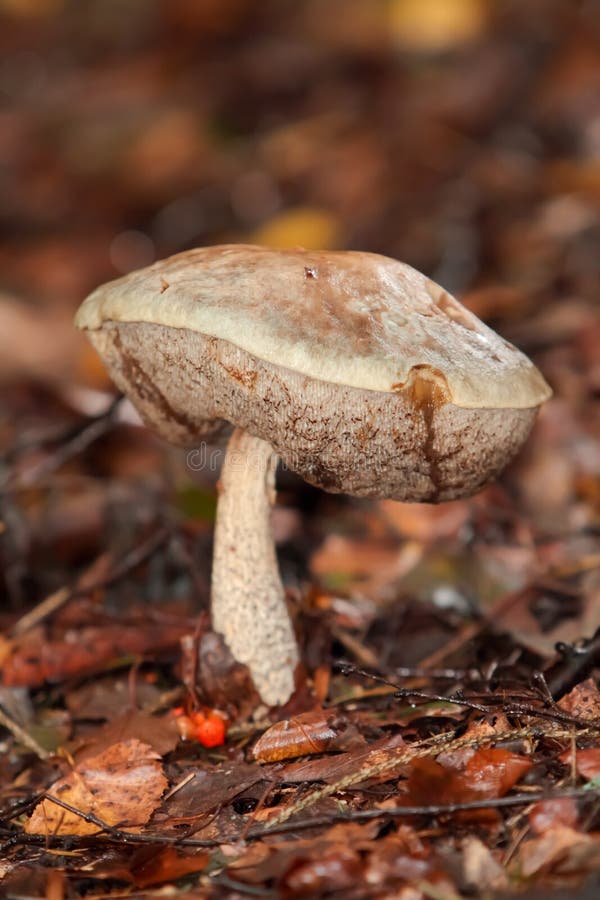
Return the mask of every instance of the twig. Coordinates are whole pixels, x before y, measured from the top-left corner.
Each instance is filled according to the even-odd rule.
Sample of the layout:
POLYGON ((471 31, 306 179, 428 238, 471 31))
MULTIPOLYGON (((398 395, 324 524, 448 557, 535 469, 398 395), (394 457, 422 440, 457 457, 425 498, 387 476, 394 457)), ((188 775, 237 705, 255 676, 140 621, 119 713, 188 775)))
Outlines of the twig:
POLYGON ((471 641, 486 629, 492 627, 495 621, 504 617, 516 604, 520 602, 527 591, 527 587, 500 597, 487 612, 485 616, 475 622, 469 622, 455 634, 453 638, 421 661, 420 666, 426 669, 438 667, 443 661, 460 649, 467 643, 471 641))
POLYGON ((64 586, 48 596, 27 613, 22 616, 13 626, 8 633, 12 636, 17 636, 23 634, 32 629, 67 604, 74 597, 75 591, 64 586))
POLYGON ((8 474, 0 483, 0 491, 9 491, 30 487, 42 478, 56 471, 72 458, 83 451, 112 427, 114 416, 123 398, 120 394, 112 402, 106 411, 95 417, 88 419, 82 424, 71 430, 66 439, 52 455, 33 465, 22 473, 16 475, 8 474))
POLYGON ((547 683, 549 691, 554 698, 561 698, 578 683, 586 679, 600 661, 600 627, 591 638, 572 645, 560 641, 556 646, 558 657, 544 672, 544 677, 547 683))
POLYGON ((377 655, 369 648, 363 644, 356 638, 344 631, 340 628, 332 627, 332 634, 344 647, 348 651, 363 665, 375 667, 380 663, 377 655))
POLYGON ((129 835, 129 833, 109 824, 105 822, 94 814, 81 810, 58 797, 48 793, 44 793, 41 800, 50 802, 75 815, 90 824, 96 825, 101 831, 126 842, 129 835))
POLYGON ((409 817, 434 817, 452 815, 457 813, 494 808, 504 808, 532 804, 543 801, 567 798, 585 798, 600 794, 600 788, 596 792, 586 788, 580 788, 558 792, 546 792, 540 791, 523 793, 501 798, 475 800, 462 803, 416 806, 401 806, 378 809, 333 813, 326 816, 316 817, 296 822, 287 822, 276 827, 266 824, 263 829, 251 829, 246 837, 253 839, 277 833, 284 833, 316 827, 323 827, 341 821, 368 821, 388 816, 392 818, 409 817))
MULTIPOLYGON (((600 790, 582 788, 562 791, 534 791, 501 798, 470 801, 464 803, 395 807, 384 809, 346 811, 334 812, 328 815, 275 825, 271 823, 261 827, 254 827, 242 838, 246 841, 254 841, 268 836, 332 825, 337 822, 356 822, 387 818, 446 816, 462 812, 530 805, 539 802, 566 798, 583 799, 600 797, 600 790)), ((18 844, 48 844, 50 848, 77 849, 100 841, 104 843, 120 843, 124 841, 130 844, 171 845, 182 847, 210 849, 239 841, 243 835, 225 835, 221 838, 203 839, 189 838, 178 835, 160 835, 126 832, 105 823, 97 817, 89 815, 50 795, 41 795, 40 799, 52 800, 67 810, 100 827, 103 833, 96 835, 61 835, 31 834, 0 827, 0 832, 6 840, 0 851, 18 844)))
POLYGON ((551 695, 543 674, 539 672, 534 673, 533 679, 536 690, 527 692, 512 688, 508 699, 504 691, 497 694, 479 691, 464 692, 460 690, 452 694, 441 694, 410 687, 405 688, 384 676, 369 672, 353 665, 341 664, 339 668, 343 675, 357 674, 394 690, 394 696, 398 699, 417 699, 424 703, 439 702, 451 704, 487 714, 500 710, 507 716, 534 717, 544 718, 567 725, 570 724, 576 727, 585 727, 596 724, 595 720, 585 719, 571 715, 560 708, 551 695), (533 705, 537 701, 542 701, 543 707, 533 705))
POLYGON ((252 885, 232 879, 222 873, 220 873, 211 877, 210 883, 229 889, 233 889, 236 894, 247 894, 248 896, 265 897, 276 897, 280 895, 274 889, 261 887, 257 885, 252 885))
POLYGON ((184 787, 191 781, 195 778, 196 773, 192 771, 185 776, 164 795, 162 799, 164 802, 172 797, 184 787))
POLYGON ((0 724, 11 732, 17 741, 25 746, 34 753, 40 760, 48 760, 51 754, 47 751, 24 729, 5 712, 0 705, 0 724))
POLYGON ((10 630, 9 635, 14 636, 21 635, 38 625, 59 609, 63 607, 72 600, 111 586, 148 559, 151 555, 157 551, 170 535, 170 530, 163 525, 138 545, 131 549, 120 562, 116 564, 112 571, 102 578, 94 582, 71 588, 62 588, 50 595, 18 620, 10 630))

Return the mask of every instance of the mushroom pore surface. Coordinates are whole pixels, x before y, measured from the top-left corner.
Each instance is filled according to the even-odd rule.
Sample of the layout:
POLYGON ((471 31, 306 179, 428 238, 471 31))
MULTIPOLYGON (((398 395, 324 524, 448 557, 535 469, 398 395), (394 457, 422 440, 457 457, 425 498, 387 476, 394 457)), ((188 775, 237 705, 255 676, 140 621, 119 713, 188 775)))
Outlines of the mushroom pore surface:
POLYGON ((89 335, 107 364, 117 385, 131 398, 146 422, 168 441, 191 447, 203 438, 211 439, 230 422, 269 442, 287 466, 309 482, 330 492, 345 492, 359 496, 435 502, 472 494, 497 474, 523 443, 534 420, 536 408, 464 409, 448 401, 444 377, 426 367, 416 367, 405 385, 392 392, 380 392, 339 385, 304 376, 283 366, 266 363, 229 342, 180 329, 152 324, 109 322, 89 335))

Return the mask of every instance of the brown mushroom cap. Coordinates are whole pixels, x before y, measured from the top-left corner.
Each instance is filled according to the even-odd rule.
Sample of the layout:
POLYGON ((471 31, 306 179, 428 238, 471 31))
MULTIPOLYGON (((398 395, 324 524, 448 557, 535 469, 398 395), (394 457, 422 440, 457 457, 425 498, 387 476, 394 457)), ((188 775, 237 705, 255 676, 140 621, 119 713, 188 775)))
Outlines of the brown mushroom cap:
POLYGON ((233 245, 188 251, 107 284, 90 295, 78 312, 77 325, 88 332, 119 386, 132 399, 146 420, 168 440, 190 445, 232 423, 269 442, 289 467, 320 488, 365 496, 417 500, 443 500, 472 493, 502 469, 527 436, 538 406, 552 393, 540 373, 525 356, 483 324, 438 285, 405 264, 378 255, 359 252, 314 252, 233 245))

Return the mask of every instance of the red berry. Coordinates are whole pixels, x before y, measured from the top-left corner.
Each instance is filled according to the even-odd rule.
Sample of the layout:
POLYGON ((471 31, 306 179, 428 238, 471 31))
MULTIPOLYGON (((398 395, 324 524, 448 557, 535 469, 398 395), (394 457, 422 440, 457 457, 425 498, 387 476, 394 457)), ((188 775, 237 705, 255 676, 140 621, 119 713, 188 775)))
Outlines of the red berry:
POLYGON ((209 712, 207 716, 200 714, 194 715, 194 723, 196 727, 195 735, 197 740, 204 746, 208 748, 222 745, 225 741, 226 729, 225 723, 221 717, 215 712, 209 712))

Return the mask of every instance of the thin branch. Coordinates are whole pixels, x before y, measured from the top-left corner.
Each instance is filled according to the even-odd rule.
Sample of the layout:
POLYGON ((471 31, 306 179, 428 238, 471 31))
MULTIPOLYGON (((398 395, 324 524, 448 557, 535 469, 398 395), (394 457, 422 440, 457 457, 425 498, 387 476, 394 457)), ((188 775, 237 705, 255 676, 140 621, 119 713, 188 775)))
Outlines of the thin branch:
POLYGON ((586 719, 574 716, 561 709, 556 703, 550 692, 542 672, 534 673, 534 690, 520 692, 511 688, 509 700, 504 690, 496 694, 482 691, 471 691, 467 693, 460 690, 452 694, 440 694, 412 687, 405 688, 385 677, 365 670, 353 665, 344 663, 339 666, 339 671, 344 675, 357 674, 394 690, 394 696, 398 699, 418 699, 424 704, 435 702, 447 703, 487 714, 500 710, 507 716, 542 718, 579 728, 595 724, 595 720, 586 719))
POLYGON ((361 810, 333 813, 329 815, 302 820, 298 822, 287 822, 275 827, 267 825, 260 829, 251 829, 246 838, 255 840, 263 836, 325 826, 338 822, 355 821, 368 821, 381 818, 422 817, 435 817, 451 815, 462 812, 511 807, 532 804, 543 801, 570 798, 600 797, 600 789, 579 788, 563 791, 553 792, 535 791, 501 798, 476 800, 462 803, 416 806, 400 806, 383 809, 361 810))
POLYGON ((94 814, 81 810, 58 797, 46 792, 42 796, 42 800, 50 802, 75 815, 87 823, 95 825, 103 832, 126 842, 129 835, 129 833, 109 824, 105 822, 94 814))
MULTIPOLYGON (((532 726, 489 735, 466 736, 449 740, 447 735, 436 736, 414 744, 409 748, 400 748, 385 759, 365 766, 337 781, 311 792, 279 813, 267 827, 275 828, 297 813, 306 809, 325 798, 371 778, 387 773, 400 766, 408 764, 416 759, 436 756, 443 752, 452 752, 470 747, 476 747, 498 741, 511 741, 528 738, 550 738, 557 739, 572 738, 574 729, 555 728, 550 730, 532 726)), ((579 736, 600 733, 600 727, 591 727, 580 730, 579 736)))
POLYGON ((34 485, 41 479, 55 472, 71 459, 83 451, 112 427, 117 410, 123 399, 123 395, 118 395, 111 403, 107 410, 70 430, 67 437, 55 452, 16 476, 9 474, 0 484, 0 491, 10 491, 17 490, 34 485))
POLYGON ((52 755, 47 751, 21 726, 11 717, 7 713, 0 705, 0 724, 12 733, 15 739, 34 753, 40 759, 45 761, 52 755))
POLYGON ((584 788, 548 792, 544 791, 526 792, 507 797, 478 800, 461 803, 414 806, 401 806, 382 809, 333 812, 327 815, 298 821, 252 828, 247 834, 225 835, 219 839, 200 839, 183 837, 179 835, 159 835, 127 832, 103 822, 97 817, 83 812, 55 797, 44 795, 39 799, 48 799, 100 828, 103 833, 96 835, 62 835, 30 834, 0 826, 0 833, 6 839, 0 850, 21 844, 42 845, 48 844, 51 849, 73 849, 92 846, 98 843, 120 843, 154 845, 171 845, 181 847, 210 849, 240 841, 255 841, 264 837, 320 827, 327 827, 338 822, 353 822, 368 821, 385 818, 420 817, 438 817, 485 809, 499 809, 530 805, 539 802, 569 798, 580 799, 600 797, 600 789, 594 789, 584 788))
POLYGON ((106 576, 94 582, 71 588, 62 588, 47 597, 15 623, 9 633, 12 637, 21 635, 34 628, 68 603, 77 598, 88 595, 98 590, 102 590, 114 584, 145 561, 155 553, 170 536, 170 530, 165 526, 161 526, 147 538, 128 552, 106 576))

